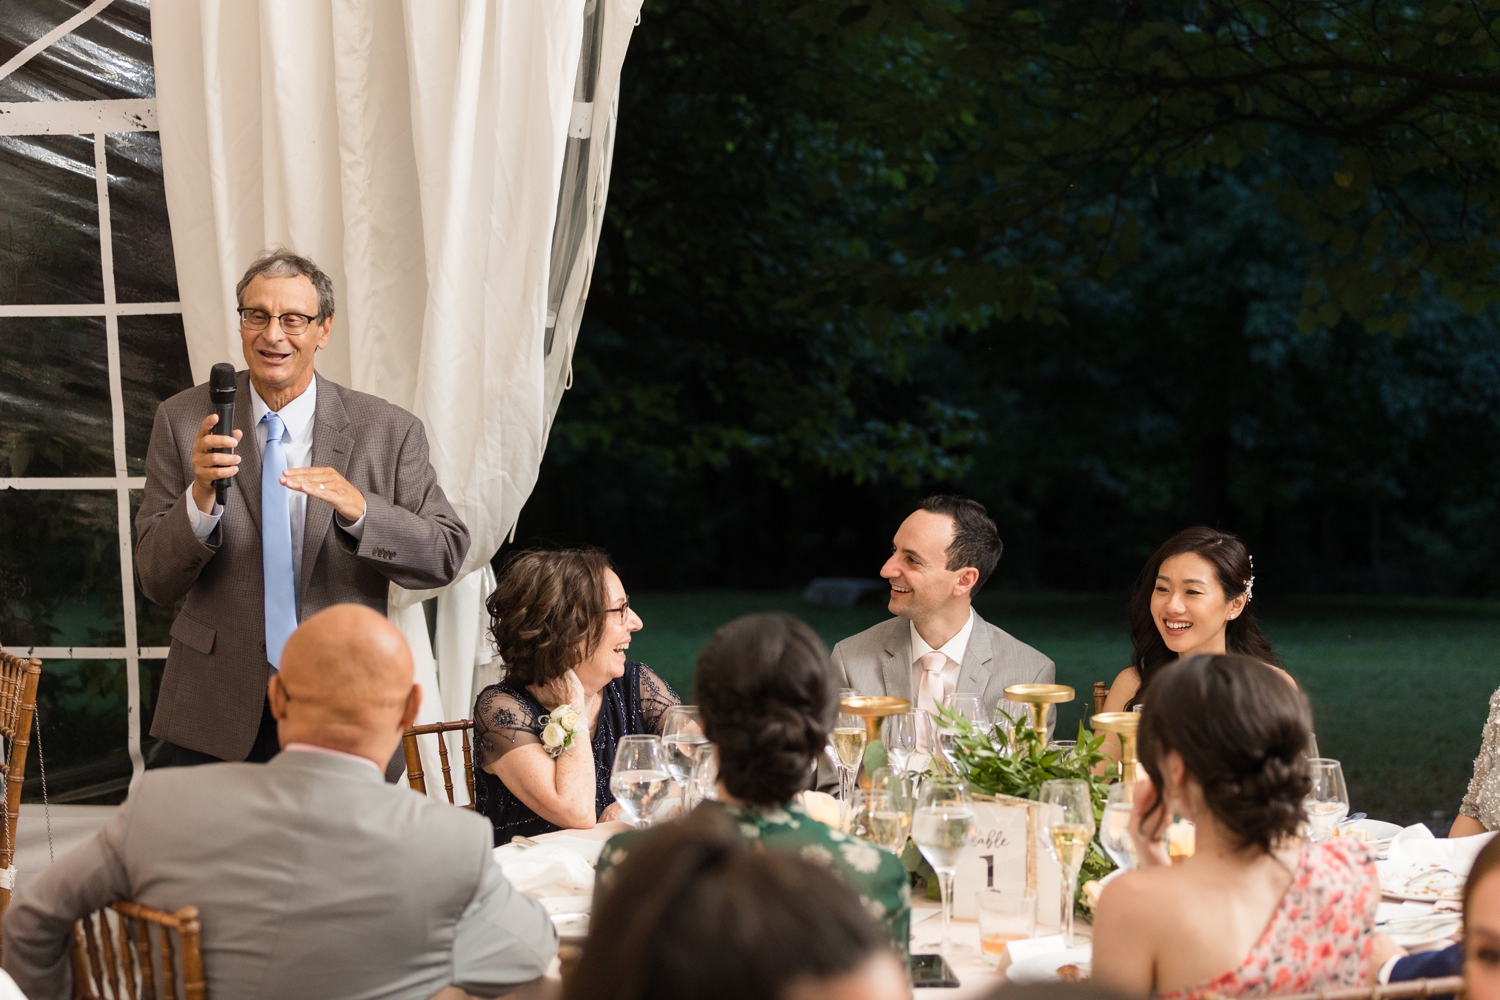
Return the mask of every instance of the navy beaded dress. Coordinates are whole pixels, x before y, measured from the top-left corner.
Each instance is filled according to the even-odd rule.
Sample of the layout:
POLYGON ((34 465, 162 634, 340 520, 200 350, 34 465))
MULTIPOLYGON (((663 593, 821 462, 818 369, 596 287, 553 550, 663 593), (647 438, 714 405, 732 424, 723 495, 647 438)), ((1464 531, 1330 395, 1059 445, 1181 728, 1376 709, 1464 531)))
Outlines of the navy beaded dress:
MULTIPOLYGON (((560 829, 525 805, 503 782, 486 768, 515 747, 541 743, 542 718, 548 712, 526 688, 502 682, 482 689, 476 701, 474 718, 478 758, 475 776, 477 811, 491 819, 496 847, 518 836, 532 836, 560 829)), ((626 661, 624 674, 601 689, 602 701, 592 740, 596 777, 595 806, 596 818, 615 799, 608 784, 619 739, 625 735, 659 734, 666 709, 682 702, 669 685, 642 663, 626 661)))

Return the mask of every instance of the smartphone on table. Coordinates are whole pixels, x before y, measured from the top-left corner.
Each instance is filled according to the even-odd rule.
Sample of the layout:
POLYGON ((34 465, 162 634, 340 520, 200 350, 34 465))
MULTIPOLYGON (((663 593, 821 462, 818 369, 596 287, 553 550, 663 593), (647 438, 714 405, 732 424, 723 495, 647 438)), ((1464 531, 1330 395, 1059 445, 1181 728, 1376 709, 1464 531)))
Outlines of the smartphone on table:
POLYGON ((928 987, 955 988, 961 984, 954 972, 942 955, 936 954, 910 955, 912 986, 922 988, 928 987))

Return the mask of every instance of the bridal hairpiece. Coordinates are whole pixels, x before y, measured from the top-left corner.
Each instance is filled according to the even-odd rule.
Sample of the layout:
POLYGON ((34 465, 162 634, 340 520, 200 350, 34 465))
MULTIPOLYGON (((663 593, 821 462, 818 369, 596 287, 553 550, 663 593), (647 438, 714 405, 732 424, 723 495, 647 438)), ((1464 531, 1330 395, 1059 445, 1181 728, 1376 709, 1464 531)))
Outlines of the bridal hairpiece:
POLYGON ((1244 592, 1247 602, 1253 599, 1253 588, 1255 580, 1253 556, 1247 556, 1251 569, 1251 574, 1249 579, 1244 584, 1244 592))

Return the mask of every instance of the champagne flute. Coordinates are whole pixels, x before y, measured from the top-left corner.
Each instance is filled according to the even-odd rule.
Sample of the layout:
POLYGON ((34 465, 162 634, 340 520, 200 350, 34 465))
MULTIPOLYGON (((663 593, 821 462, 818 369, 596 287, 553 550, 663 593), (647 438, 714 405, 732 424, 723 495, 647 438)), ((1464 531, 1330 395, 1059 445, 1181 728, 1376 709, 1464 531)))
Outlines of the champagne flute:
POLYGON ((886 717, 882 724, 882 740, 886 747, 888 757, 896 770, 902 772, 906 772, 912 754, 918 747, 917 735, 918 729, 917 713, 906 713, 886 717))
POLYGON ((633 826, 648 827, 656 808, 666 796, 672 785, 672 776, 666 761, 667 753, 660 738, 654 735, 631 735, 620 738, 610 780, 610 790, 633 826))
POLYGON ((873 787, 864 793, 865 807, 864 816, 864 836, 879 847, 899 857, 903 851, 907 837, 906 811, 898 806, 895 796, 887 789, 878 789, 873 787))
POLYGON ((1340 761, 1327 758, 1313 758, 1308 761, 1312 779, 1312 790, 1304 801, 1308 817, 1309 838, 1314 842, 1324 841, 1333 836, 1339 823, 1347 816, 1350 808, 1349 797, 1340 761))
POLYGON ((946 954, 952 950, 950 928, 954 874, 961 855, 977 831, 975 810, 967 784, 963 780, 951 775, 929 777, 924 783, 913 820, 912 836, 923 856, 938 875, 941 889, 943 928, 941 951, 946 954))
POLYGON ((693 807, 695 780, 700 761, 709 742, 703 730, 699 707, 690 705, 676 705, 667 709, 663 716, 661 735, 667 755, 666 764, 681 792, 681 809, 684 814, 693 807))
POLYGON ((858 774, 868 736, 868 731, 861 717, 848 713, 839 713, 832 734, 832 741, 841 769, 841 826, 846 826, 851 795, 858 774))
POLYGON ((904 849, 905 843, 910 834, 912 818, 920 788, 919 776, 911 772, 892 771, 888 768, 878 768, 871 774, 870 785, 872 792, 882 792, 889 796, 889 804, 901 827, 899 840, 893 851, 899 856, 904 849))
POLYGON ((1038 799, 1042 808, 1041 832, 1050 853, 1063 869, 1065 875, 1062 900, 1062 922, 1065 947, 1074 948, 1074 898, 1076 894, 1078 875, 1095 832, 1094 812, 1088 782, 1080 780, 1049 780, 1042 783, 1038 799))
POLYGON ((1120 782, 1111 786, 1104 811, 1099 834, 1100 844, 1121 870, 1132 870, 1140 865, 1135 843, 1130 834, 1130 827, 1133 815, 1133 789, 1120 782))

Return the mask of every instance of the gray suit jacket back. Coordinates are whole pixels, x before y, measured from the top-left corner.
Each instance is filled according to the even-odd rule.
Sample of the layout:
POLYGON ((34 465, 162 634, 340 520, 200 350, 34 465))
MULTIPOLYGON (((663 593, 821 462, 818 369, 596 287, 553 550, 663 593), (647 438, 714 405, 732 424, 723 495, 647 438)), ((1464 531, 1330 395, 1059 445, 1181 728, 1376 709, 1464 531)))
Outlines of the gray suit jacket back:
MULTIPOLYGON (((242 460, 219 524, 203 543, 194 536, 184 498, 193 478, 191 450, 200 422, 212 411, 206 383, 178 394, 159 405, 148 449, 144 500, 136 516, 135 574, 147 599, 166 606, 186 598, 171 629, 171 647, 151 726, 151 735, 226 760, 244 760, 255 742, 270 671, 265 652, 260 480, 262 462, 255 442, 247 372, 239 372, 235 426, 244 433, 237 450, 242 460)), ((390 581, 413 590, 444 586, 456 577, 469 547, 469 532, 447 501, 431 465, 423 426, 415 416, 377 397, 357 392, 318 378, 311 465, 333 467, 366 496, 366 515, 360 540, 335 527, 332 506, 311 496, 307 499, 302 560, 297 588, 299 621, 337 603, 359 603, 385 614, 390 581)))
MULTIPOLYGON (((1020 683, 1052 683, 1055 677, 1054 661, 980 617, 976 611, 974 624, 959 673, 956 692, 981 692, 985 709, 991 709, 1003 696, 1004 687, 1020 683)), ((831 653, 843 685, 865 694, 891 695, 915 701, 911 683, 912 653, 909 621, 898 616, 839 642, 831 653)))
POLYGON ((376 770, 356 761, 307 752, 284 752, 266 764, 220 764, 148 771, 107 828, 23 886, 4 918, 3 965, 32 1000, 69 996, 66 945, 72 922, 119 898, 171 911, 189 904, 200 909, 209 994, 216 1000, 320 1000, 392 998, 426 1000, 452 982, 477 995, 492 996, 542 975, 557 948, 556 934, 542 905, 512 889, 492 857, 492 827, 483 817, 384 782, 376 770))

